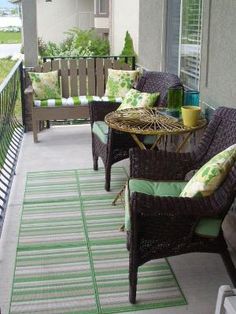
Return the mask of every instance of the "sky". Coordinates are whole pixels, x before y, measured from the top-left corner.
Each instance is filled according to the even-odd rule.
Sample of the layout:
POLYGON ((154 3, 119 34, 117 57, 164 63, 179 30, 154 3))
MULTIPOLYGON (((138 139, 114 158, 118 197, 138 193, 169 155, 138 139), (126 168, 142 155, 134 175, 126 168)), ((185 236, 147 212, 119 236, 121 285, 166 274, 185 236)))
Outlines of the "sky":
POLYGON ((12 5, 9 1, 8 3, 8 0, 0 0, 0 7, 2 7, 9 8, 13 6, 13 3, 12 5))

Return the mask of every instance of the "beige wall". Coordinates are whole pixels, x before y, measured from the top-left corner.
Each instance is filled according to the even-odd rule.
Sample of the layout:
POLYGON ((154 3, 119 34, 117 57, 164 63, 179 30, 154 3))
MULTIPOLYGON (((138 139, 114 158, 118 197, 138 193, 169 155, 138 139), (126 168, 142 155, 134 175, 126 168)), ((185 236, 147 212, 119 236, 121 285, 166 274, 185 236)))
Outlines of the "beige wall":
POLYGON ((211 0, 205 0, 203 10, 203 31, 202 44, 201 71, 200 86, 201 100, 209 105, 213 107, 223 106, 236 107, 236 33, 236 1, 234 0, 221 1, 211 0))
POLYGON ((94 0, 54 0, 51 2, 47 2, 44 0, 37 0, 37 6, 38 28, 38 37, 40 37, 46 42, 51 41, 56 42, 60 42, 66 37, 65 32, 74 27, 78 27, 82 29, 87 29, 93 27, 94 13, 94 0))
POLYGON ((139 64, 145 68, 151 70, 164 71, 165 67, 165 51, 166 29, 166 0, 140 0, 140 12, 139 45, 139 64))
POLYGON ((138 53, 138 49, 139 49, 138 45, 139 29, 139 0, 111 0, 111 6, 110 15, 112 27, 110 38, 111 40, 111 53, 115 55, 119 55, 123 48, 124 44, 124 40, 127 29, 128 30, 133 40, 135 52, 138 53))

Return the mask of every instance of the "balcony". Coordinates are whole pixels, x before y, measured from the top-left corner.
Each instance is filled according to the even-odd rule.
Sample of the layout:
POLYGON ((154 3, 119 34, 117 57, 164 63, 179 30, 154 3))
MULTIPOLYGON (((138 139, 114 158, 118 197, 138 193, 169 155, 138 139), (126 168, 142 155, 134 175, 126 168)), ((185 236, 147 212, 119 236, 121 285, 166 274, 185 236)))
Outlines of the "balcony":
MULTIPOLYGON (((75 308, 69 312, 74 313, 80 309, 80 313, 114 313, 205 314, 214 313, 218 289, 222 285, 232 284, 222 260, 218 254, 192 253, 167 258, 175 276, 170 277, 158 269, 160 282, 168 284, 160 289, 161 297, 167 295, 168 300, 155 298, 158 305, 144 305, 138 294, 136 306, 128 303, 128 261, 125 266, 125 275, 119 268, 124 255, 129 259, 125 244, 125 233, 119 230, 120 218, 123 222, 123 209, 121 201, 116 207, 110 206, 111 202, 126 179, 125 175, 117 174, 118 167, 122 167, 129 175, 129 160, 127 159, 114 165, 110 193, 104 190, 104 167, 99 159, 99 173, 92 170, 91 128, 89 123, 78 125, 54 125, 39 134, 40 143, 34 144, 32 131, 23 132, 29 115, 23 104, 23 119, 16 118, 13 113, 18 91, 20 87, 22 65, 19 61, 14 73, 10 74, 10 83, 0 87, 0 217, 0 226, 2 230, 0 240, 0 309, 2 314, 13 313, 41 313, 34 300, 39 300, 44 307, 43 313, 56 314, 67 312, 60 308, 66 305, 65 299, 70 299, 75 308), (73 199, 78 190, 78 172, 90 171, 90 183, 83 178, 83 187, 86 201, 95 201, 98 211, 111 214, 106 222, 109 228, 114 216, 117 222, 107 234, 102 244, 106 246, 113 236, 123 239, 121 252, 119 240, 111 250, 111 255, 115 256, 113 268, 114 281, 107 284, 105 275, 110 256, 105 261, 100 251, 95 251, 92 244, 84 254, 84 246, 80 238, 80 230, 88 237, 82 205, 77 203, 78 197, 73 199), (51 262, 45 267, 43 259, 35 250, 30 257, 36 264, 32 263, 24 256, 16 257, 23 204, 29 211, 23 231, 23 245, 31 240, 28 231, 36 225, 33 236, 38 243, 50 241, 62 233, 64 242, 69 232, 75 237, 77 257, 73 252, 65 253, 58 263, 51 262), (52 279, 52 286, 33 282, 31 273, 35 268, 38 273, 50 271, 63 283, 56 286, 52 279), (71 264, 71 279, 85 286, 78 288, 71 283, 67 284, 63 279, 64 274, 60 263, 68 259, 71 264), (71 203, 54 212, 53 192, 62 200, 64 195, 69 196, 71 203), (91 277, 88 281, 86 276, 78 277, 77 268, 80 261, 85 270, 92 268, 91 277), (60 225, 61 211, 69 210, 67 219, 72 223, 63 235, 65 224, 60 225), (78 293, 92 290, 95 301, 83 294, 78 305, 78 293), (106 309, 111 299, 118 300, 118 306, 114 309, 106 309), (13 281, 15 267, 18 274, 23 270, 24 281, 20 279, 13 281), (47 222, 54 233, 38 236, 47 228, 47 222), (43 212, 52 208, 48 223, 43 212), (92 302, 96 305, 97 309, 82 309, 92 302), (33 212, 36 206, 42 206, 36 219, 33 212), (55 226, 49 222, 52 218, 60 223, 55 226), (59 173, 62 175, 55 184, 55 177, 59 173), (100 274, 96 273, 97 264, 102 270, 100 274), (42 194, 47 201, 38 202, 42 194), (42 218, 46 226, 39 227, 42 218), (99 197, 105 198, 107 203, 102 203, 99 197), (77 173, 73 178, 68 176, 72 173, 77 173), (101 186, 99 194, 95 186, 101 186), (12 287, 15 293, 11 301, 12 287), (95 190, 96 198, 90 196, 95 190), (24 308, 18 306, 25 301, 24 308), (175 303, 169 306, 176 296, 175 303), (118 209, 120 217, 115 216, 118 209), (49 294, 45 302, 44 295, 49 294), (172 281, 175 285, 167 285, 172 281), (91 260, 93 253, 96 258, 91 260), (80 208, 79 214, 75 209, 80 208), (66 295, 68 290, 71 295, 66 295), (10 310, 11 303, 14 307, 10 310)), ((79 17, 80 26, 85 28, 93 26, 106 35, 108 26, 114 50, 118 49, 127 29, 131 32, 135 40, 140 65, 151 70, 165 70, 168 60, 165 50, 178 46, 173 40, 174 32, 166 30, 166 23, 177 29, 173 19, 168 15, 181 2, 175 1, 150 0, 150 6, 143 0, 126 2, 122 0, 109 1, 109 16, 91 16, 92 9, 85 7, 79 17)), ((201 104, 209 113, 219 106, 235 106, 235 61, 235 43, 232 39, 232 33, 235 28, 235 4, 217 1, 203 1, 203 27, 202 31, 200 67, 196 67, 196 73, 201 72, 200 85, 201 104)), ((26 64, 30 67, 35 65, 38 59, 37 50, 37 25, 32 16, 36 16, 37 10, 36 0, 32 1, 22 0, 23 9, 26 64)), ((90 226, 95 237, 100 237, 101 224, 93 229, 98 219, 95 213, 89 212, 90 226)), ((87 86, 93 90, 96 79, 89 77, 77 82, 75 89, 87 86)), ((190 63, 194 61, 196 50, 186 45, 187 54, 183 56, 190 63)), ((153 289, 137 288, 144 293, 147 298, 152 298, 153 289)), ((154 279, 155 283, 159 283, 150 273, 149 277, 143 276, 144 286, 154 279)), ((41 0, 41 5, 54 6, 60 4, 56 1, 47 2, 41 0)), ((64 21, 64 8, 70 8, 64 4, 60 9, 64 21)), ((65 12, 66 21, 72 22, 71 15, 65 12)), ((71 9, 74 14, 77 3, 74 0, 71 9)), ((52 25, 50 11, 46 10, 49 16, 48 23, 52 25)), ((159 260, 154 260, 154 267, 159 266, 159 260)), ((100 84, 101 91, 101 96, 104 91, 104 84, 100 84)), ((60 29, 64 31, 66 27, 60 22, 60 29)), ((43 23, 45 16, 41 12, 40 18, 43 23)), ((236 228, 233 220, 228 223, 233 225, 232 230, 236 228)), ((236 262, 235 252, 230 253, 236 262)), ((166 264, 161 264, 160 268, 166 269, 166 264)), ((82 1, 86 6, 89 1, 82 1)), ((24 99, 19 99, 24 105, 24 99)))
MULTIPOLYGON (((3 314, 8 313, 9 309, 10 299, 15 262, 15 254, 18 241, 18 232, 20 223, 22 206, 24 199, 26 181, 28 173, 39 172, 62 171, 74 169, 92 169, 91 132, 89 123, 82 125, 53 126, 49 129, 43 130, 40 134, 40 143, 34 145, 33 141, 32 132, 28 132, 23 135, 23 139, 19 155, 7 208, 1 237, 0 256, 0 275, 1 279, 0 286, 0 300, 1 310, 3 314)), ((163 308, 158 309, 158 313, 182 313, 180 314, 189 313, 213 313, 215 305, 218 288, 222 283, 227 284, 231 284, 224 265, 221 259, 217 254, 197 253, 192 253, 174 257, 170 257, 168 260, 187 301, 187 305, 163 308)), ((122 166, 129 172, 129 159, 118 163, 114 167, 122 166)), ((111 188, 111 192, 105 192, 110 196, 116 196, 117 189, 112 183, 111 188)), ((146 309, 139 312, 142 313, 156 313, 157 309, 146 309)), ((99 163, 99 169, 103 168, 102 163, 99 163)), ((13 89, 10 93, 14 93, 13 89)), ((101 179, 103 182, 103 175, 101 179)))

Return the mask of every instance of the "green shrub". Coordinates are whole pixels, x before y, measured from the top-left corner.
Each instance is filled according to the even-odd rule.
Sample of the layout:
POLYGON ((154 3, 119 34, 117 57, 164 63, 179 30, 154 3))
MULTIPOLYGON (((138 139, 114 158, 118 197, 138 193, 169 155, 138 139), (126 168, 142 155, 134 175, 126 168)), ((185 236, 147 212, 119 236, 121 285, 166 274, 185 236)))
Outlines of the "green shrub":
MULTIPOLYGON (((131 36, 127 30, 126 33, 126 34, 124 42, 124 46, 122 52, 121 51, 120 57, 125 56, 133 56, 137 57, 137 55, 134 49, 133 41, 131 36)), ((129 64, 131 64, 131 60, 129 60, 129 64)))
POLYGON ((108 40, 100 38, 94 30, 81 30, 74 28, 65 34, 69 35, 66 40, 59 44, 48 42, 46 45, 40 38, 39 43, 39 54, 42 56, 96 56, 109 55, 109 44, 108 40))

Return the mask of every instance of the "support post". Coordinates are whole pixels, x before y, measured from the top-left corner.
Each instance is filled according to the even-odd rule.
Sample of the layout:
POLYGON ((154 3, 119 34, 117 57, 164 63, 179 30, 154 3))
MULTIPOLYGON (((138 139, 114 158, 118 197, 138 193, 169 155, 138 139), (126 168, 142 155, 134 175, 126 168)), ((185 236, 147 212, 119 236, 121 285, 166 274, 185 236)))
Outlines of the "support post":
POLYGON ((37 23, 37 9, 36 0, 22 0, 22 9, 23 31, 23 42, 24 46, 25 66, 28 67, 34 67, 38 65, 38 44, 37 23))

